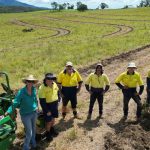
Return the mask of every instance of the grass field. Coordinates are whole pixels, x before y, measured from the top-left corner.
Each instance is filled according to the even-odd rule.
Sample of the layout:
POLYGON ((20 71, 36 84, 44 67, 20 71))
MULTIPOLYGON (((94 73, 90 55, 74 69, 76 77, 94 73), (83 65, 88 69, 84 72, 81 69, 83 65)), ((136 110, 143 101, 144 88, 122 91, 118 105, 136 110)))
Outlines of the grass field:
POLYGON ((83 67, 99 61, 101 60, 144 45, 150 43, 150 8, 138 8, 140 9, 112 10, 98 10, 82 12, 72 11, 53 12, 45 11, 26 13, 1 14, 0 19, 0 70, 8 72, 11 79, 11 85, 15 88, 21 85, 20 79, 29 74, 35 74, 40 80, 43 78, 43 74, 47 72, 53 72, 57 74, 64 66, 65 62, 70 60, 74 63, 76 67, 83 67), (23 32, 22 29, 34 28, 33 32, 23 32), (23 25, 19 22, 25 23, 23 25), (60 28, 62 33, 60 35, 60 28))

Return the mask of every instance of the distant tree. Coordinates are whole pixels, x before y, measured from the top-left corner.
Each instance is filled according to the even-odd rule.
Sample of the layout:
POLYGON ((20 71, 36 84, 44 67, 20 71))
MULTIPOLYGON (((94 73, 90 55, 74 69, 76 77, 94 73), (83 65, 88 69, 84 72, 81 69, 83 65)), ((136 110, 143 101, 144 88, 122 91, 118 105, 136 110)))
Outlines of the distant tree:
POLYGON ((64 9, 63 4, 59 4, 58 7, 59 11, 64 9))
POLYGON ((77 2, 77 10, 79 8, 82 3, 81 2, 77 2))
POLYGON ((65 4, 62 4, 64 10, 65 8, 66 10, 67 4, 68 3, 63 3, 65 4))
POLYGON ((100 6, 101 9, 104 9, 110 7, 105 3, 101 3, 100 6))
POLYGON ((150 0, 142 0, 139 5, 138 7, 150 7, 150 0))
POLYGON ((60 5, 56 2, 52 2, 51 5, 53 10, 57 10, 59 6, 60 5))
POLYGON ((87 5, 80 3, 82 2, 77 2, 77 10, 79 11, 83 11, 88 10, 88 9, 87 5))
POLYGON ((126 5, 122 8, 125 9, 130 8, 128 7, 130 6, 126 5))
POLYGON ((74 5, 73 4, 69 6, 68 5, 68 9, 74 9, 74 5))

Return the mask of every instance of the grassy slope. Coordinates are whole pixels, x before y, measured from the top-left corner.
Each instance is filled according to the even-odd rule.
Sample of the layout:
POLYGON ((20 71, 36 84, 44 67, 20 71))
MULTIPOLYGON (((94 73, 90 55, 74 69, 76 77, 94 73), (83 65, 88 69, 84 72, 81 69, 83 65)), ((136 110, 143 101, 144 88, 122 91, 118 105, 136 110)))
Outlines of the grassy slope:
POLYGON ((20 86, 20 78, 30 73, 35 74, 38 78, 42 79, 43 74, 46 72, 53 72, 58 73, 62 69, 64 65, 67 60, 71 60, 77 67, 85 66, 97 61, 137 47, 148 44, 150 40, 150 22, 134 22, 118 20, 101 20, 89 18, 84 18, 80 16, 90 16, 98 18, 125 19, 144 20, 148 20, 150 15, 148 16, 150 10, 148 7, 143 9, 112 10, 96 11, 89 11, 81 13, 75 11, 53 12, 44 11, 28 13, 10 14, 1 14, 0 21, 0 69, 8 72, 11 78, 11 82, 14 87, 20 86), (128 34, 110 38, 102 38, 101 36, 118 30, 114 27, 110 26, 89 24, 73 23, 66 21, 58 21, 48 20, 42 16, 54 17, 71 20, 100 23, 108 23, 123 24, 128 25, 134 28, 134 31, 128 34), (42 37, 46 37, 55 33, 54 31, 37 28, 34 29, 34 32, 27 33, 23 33, 21 30, 28 27, 17 26, 10 23, 11 20, 16 19, 31 23, 41 25, 45 25, 49 27, 63 28, 71 30, 71 34, 66 36, 58 37, 45 38, 41 39, 42 37), (108 16, 101 15, 99 14, 107 14, 108 16), (118 15, 125 15, 123 16, 116 16, 118 15))

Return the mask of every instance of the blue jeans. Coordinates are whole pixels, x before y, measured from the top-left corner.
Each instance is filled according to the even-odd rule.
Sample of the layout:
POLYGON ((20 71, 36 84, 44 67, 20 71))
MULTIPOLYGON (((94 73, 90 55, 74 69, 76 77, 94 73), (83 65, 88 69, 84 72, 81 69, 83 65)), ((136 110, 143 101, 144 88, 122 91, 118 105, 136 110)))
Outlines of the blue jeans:
POLYGON ((22 121, 25 129, 25 136, 26 136, 24 141, 23 150, 28 150, 31 148, 29 147, 31 142, 32 147, 36 147, 36 142, 35 138, 36 132, 36 126, 37 112, 35 111, 26 115, 22 115, 21 118, 22 121))

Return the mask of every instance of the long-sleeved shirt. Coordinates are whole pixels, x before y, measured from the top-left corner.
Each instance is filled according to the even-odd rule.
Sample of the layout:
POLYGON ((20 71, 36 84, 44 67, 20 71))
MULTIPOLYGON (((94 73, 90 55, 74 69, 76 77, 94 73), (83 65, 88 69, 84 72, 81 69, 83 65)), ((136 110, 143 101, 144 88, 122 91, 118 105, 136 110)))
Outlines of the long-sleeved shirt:
POLYGON ((31 113, 37 109, 38 105, 36 92, 36 88, 34 87, 32 87, 32 93, 30 96, 27 91, 27 87, 26 86, 24 87, 18 91, 18 92, 13 102, 12 106, 9 107, 7 111, 7 112, 11 114, 12 112, 12 108, 19 108, 20 112, 20 115, 25 115, 31 113))

